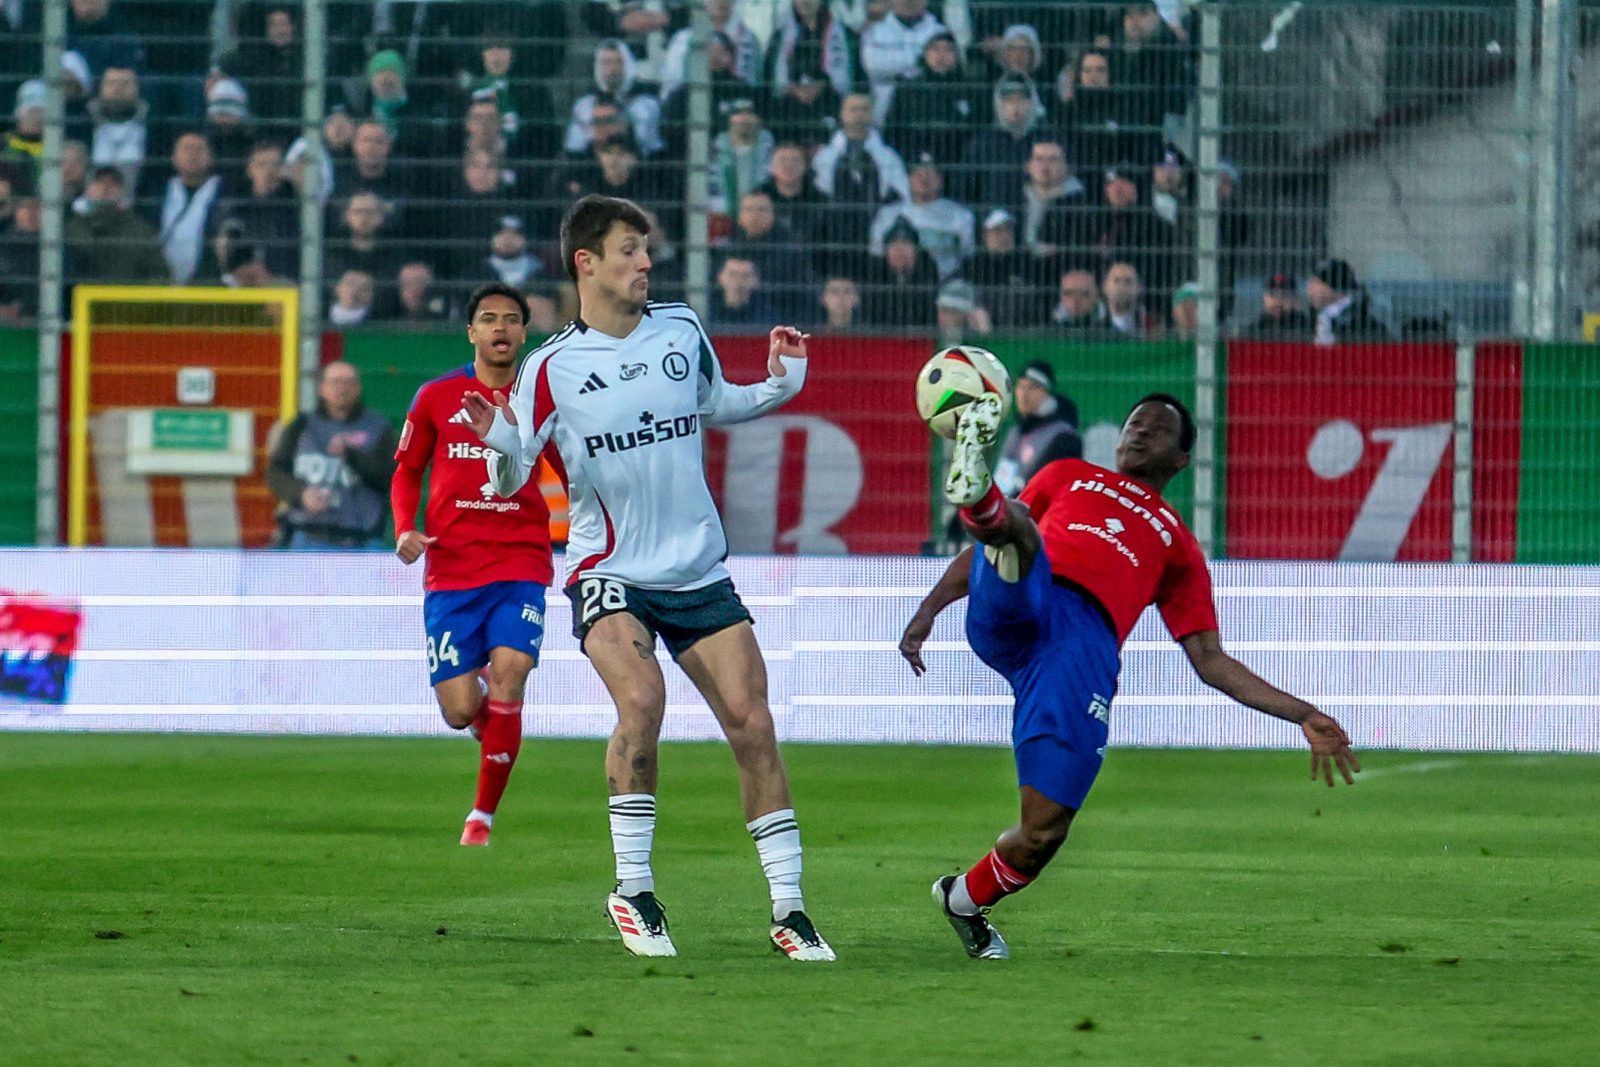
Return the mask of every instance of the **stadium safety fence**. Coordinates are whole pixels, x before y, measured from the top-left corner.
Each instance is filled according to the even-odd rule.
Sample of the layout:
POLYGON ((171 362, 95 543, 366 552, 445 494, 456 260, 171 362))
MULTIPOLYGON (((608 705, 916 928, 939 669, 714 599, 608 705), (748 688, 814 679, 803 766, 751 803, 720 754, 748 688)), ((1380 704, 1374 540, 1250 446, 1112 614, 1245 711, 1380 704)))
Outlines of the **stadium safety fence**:
MULTIPOLYGON (((938 343, 985 343, 1014 366, 1044 358, 1080 411, 1086 455, 1100 459, 1128 401, 1167 387, 1196 406, 1203 444, 1173 491, 1213 556, 1570 562, 1596 559, 1595 506, 1579 489, 1600 470, 1600 388, 1586 340, 1600 245, 1588 150, 1599 64, 1581 64, 1600 27, 1589 4, 1562 2, 1105 3, 954 0, 461 1, 449 4, 203 0, 53 0, 0 6, 0 101, 12 118, 0 156, 0 320, 16 327, 0 333, 0 537, 45 543, 68 539, 71 345, 72 289, 83 284, 299 288, 300 375, 341 350, 364 371, 371 400, 396 420, 417 383, 466 358, 458 324, 464 296, 483 281, 504 280, 529 294, 535 330, 547 333, 575 311, 554 238, 562 210, 585 191, 630 196, 653 213, 654 295, 696 305, 733 366, 758 374, 752 337, 785 320, 817 334, 821 372, 785 414, 712 440, 714 475, 737 551, 914 553, 945 538, 931 490, 939 456, 909 415, 909 371, 938 343)), ((90 351, 189 358, 206 346, 148 330, 229 330, 221 315, 204 323, 144 323, 143 348, 96 328, 90 351)), ((158 543, 187 544, 181 496, 156 493, 158 543)), ((275 383, 240 403, 269 412, 283 400, 275 383)), ((241 544, 266 536, 246 521, 241 544)))

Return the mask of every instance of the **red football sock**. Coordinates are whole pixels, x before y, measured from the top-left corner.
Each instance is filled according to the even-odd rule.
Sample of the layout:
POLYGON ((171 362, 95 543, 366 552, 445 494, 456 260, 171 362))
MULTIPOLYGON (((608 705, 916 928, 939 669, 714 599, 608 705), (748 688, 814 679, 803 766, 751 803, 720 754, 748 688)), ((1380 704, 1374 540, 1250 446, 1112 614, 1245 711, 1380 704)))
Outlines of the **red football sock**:
POLYGON ((494 813, 504 792, 519 751, 522 738, 522 719, 520 703, 488 701, 489 717, 481 738, 481 758, 475 809, 488 814, 494 813))
POLYGON ((992 850, 965 874, 967 891, 974 904, 981 908, 991 906, 1001 899, 1022 889, 1034 880, 1034 876, 1025 875, 1015 870, 999 856, 997 850, 992 850))
POLYGON ((966 525, 975 530, 983 530, 992 529, 999 525, 1006 513, 1006 499, 996 486, 992 484, 980 501, 960 510, 960 518, 966 525))

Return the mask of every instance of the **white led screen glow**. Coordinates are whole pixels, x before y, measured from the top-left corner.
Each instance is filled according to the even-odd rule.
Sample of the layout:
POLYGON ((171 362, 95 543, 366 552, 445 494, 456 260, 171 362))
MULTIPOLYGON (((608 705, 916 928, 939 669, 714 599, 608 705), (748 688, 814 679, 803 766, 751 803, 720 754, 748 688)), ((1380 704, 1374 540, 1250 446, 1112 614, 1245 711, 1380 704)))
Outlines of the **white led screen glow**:
MULTIPOLYGON (((428 689, 422 648, 421 573, 384 554, 0 549, 0 588, 78 600, 84 619, 65 705, 0 703, 0 729, 213 731, 265 733, 446 734, 428 689)), ((1212 566, 1225 646, 1265 677, 1315 702, 1345 723, 1359 748, 1600 752, 1600 567, 1218 562, 1212 566)), ((772 702, 781 737, 802 741, 1005 744, 1009 741, 1010 700, 1006 684, 965 649, 960 604, 946 612, 928 646, 929 675, 917 680, 895 651, 901 628, 946 561, 903 557, 739 557, 729 562, 767 655, 772 702)), ((1297 729, 1232 704, 1199 683, 1153 612, 1148 612, 1124 649, 1121 688, 1112 707, 1111 740, 1118 745, 1287 747, 1301 744, 1297 729)), ((571 635, 569 604, 552 591, 543 661, 530 683, 525 722, 531 736, 598 737, 609 734, 614 713, 571 635)), ((670 663, 667 737, 689 739, 719 737, 715 720, 670 663)))

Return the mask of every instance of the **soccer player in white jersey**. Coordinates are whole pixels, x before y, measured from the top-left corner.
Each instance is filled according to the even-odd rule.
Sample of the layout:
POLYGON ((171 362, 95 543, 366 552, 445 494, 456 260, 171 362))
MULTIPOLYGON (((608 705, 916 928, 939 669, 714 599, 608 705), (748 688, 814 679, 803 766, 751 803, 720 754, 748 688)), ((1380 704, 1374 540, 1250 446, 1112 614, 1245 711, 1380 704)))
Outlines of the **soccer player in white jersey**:
POLYGON ((509 399, 466 394, 462 405, 479 437, 491 448, 489 477, 499 495, 510 496, 526 482, 543 453, 551 458, 570 488, 567 595, 572 603, 574 632, 616 704, 619 718, 605 757, 617 883, 605 906, 627 949, 640 956, 676 956, 649 863, 656 818, 657 748, 665 707, 665 679, 654 652, 657 635, 706 700, 729 740, 737 763, 745 816, 772 894, 771 943, 794 960, 833 961, 836 955, 806 915, 800 888, 802 859, 799 831, 767 701, 766 669, 751 623, 724 565, 727 541, 705 479, 702 430, 758 417, 797 395, 806 378, 806 336, 787 326, 772 330, 768 380, 749 386, 729 385, 697 316, 686 304, 649 302, 649 221, 631 201, 590 194, 569 208, 561 228, 562 256, 580 297, 580 317, 527 356, 509 399))

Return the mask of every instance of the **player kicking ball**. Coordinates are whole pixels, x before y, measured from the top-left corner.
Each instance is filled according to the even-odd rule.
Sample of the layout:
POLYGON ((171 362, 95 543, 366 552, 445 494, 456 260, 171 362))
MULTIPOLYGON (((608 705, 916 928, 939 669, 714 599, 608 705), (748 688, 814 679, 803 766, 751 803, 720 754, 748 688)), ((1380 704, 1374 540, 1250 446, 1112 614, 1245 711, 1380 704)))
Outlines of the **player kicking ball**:
POLYGON ((1151 394, 1135 404, 1122 429, 1114 472, 1077 459, 1058 460, 1039 471, 1012 504, 993 485, 983 452, 998 432, 1003 406, 992 392, 972 402, 961 416, 945 494, 984 551, 960 553, 908 623, 899 648, 918 676, 926 670, 920 652, 939 612, 962 596, 970 596, 965 626, 972 651, 1009 681, 1015 693, 1013 737, 1021 798, 1021 817, 967 873, 935 881, 932 894, 970 957, 1008 959, 1007 944, 987 918, 987 909, 1037 879, 1063 842, 1102 764, 1119 668, 1119 649, 1147 605, 1154 604, 1203 681, 1249 707, 1300 725, 1312 749, 1312 779, 1321 776, 1332 786, 1335 765, 1347 783, 1360 764, 1341 725, 1309 704, 1267 683, 1221 649, 1208 569, 1196 539, 1159 494, 1189 463, 1196 430, 1188 410, 1169 394, 1151 394))
POLYGON ((740 422, 772 411, 800 391, 806 375, 806 336, 786 326, 771 331, 768 380, 749 386, 729 385, 697 316, 684 304, 649 302, 649 222, 635 203, 591 194, 571 206, 561 226, 562 257, 579 293, 580 316, 525 359, 509 400, 469 393, 462 400, 473 429, 494 452, 488 463, 492 483, 503 496, 521 490, 547 446, 553 446, 570 491, 567 595, 572 603, 575 635, 615 702, 619 718, 605 757, 617 884, 605 909, 628 951, 641 956, 676 956, 650 863, 657 810, 657 750, 666 702, 665 680, 654 651, 658 636, 715 713, 735 756, 747 825, 769 884, 772 903, 771 943, 793 960, 832 961, 836 955, 808 918, 800 890, 803 850, 769 706, 765 665, 746 611, 725 568, 726 538, 704 476, 703 428, 740 422))
POLYGON ((426 554, 424 607, 429 676, 446 722, 454 729, 470 728, 481 744, 477 794, 460 839, 463 846, 488 846, 494 816, 516 761, 522 738, 522 706, 528 673, 536 666, 544 629, 545 592, 553 577, 548 508, 535 479, 500 500, 483 481, 486 451, 461 413, 464 396, 484 397, 512 383, 517 356, 526 342, 527 301, 514 287, 496 284, 480 288, 469 301, 467 337, 474 347, 474 361, 420 387, 401 435, 391 493, 399 559, 410 565, 426 554), (432 470, 424 533, 415 527, 424 471, 432 470), (487 684, 482 683, 479 671, 487 664, 487 684))

